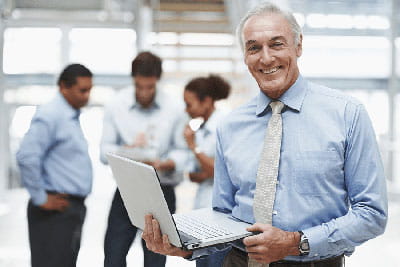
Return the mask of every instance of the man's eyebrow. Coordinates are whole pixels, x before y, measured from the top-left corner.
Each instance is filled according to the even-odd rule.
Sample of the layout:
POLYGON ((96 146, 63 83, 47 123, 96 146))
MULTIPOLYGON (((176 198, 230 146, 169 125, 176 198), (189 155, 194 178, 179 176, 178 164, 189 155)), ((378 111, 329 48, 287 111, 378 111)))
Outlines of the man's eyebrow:
POLYGON ((247 42, 246 40, 245 46, 246 46, 256 43, 256 40, 248 40, 247 42))
POLYGON ((274 37, 273 37, 269 40, 271 41, 275 41, 280 39, 284 39, 282 40, 286 41, 286 38, 283 36, 276 36, 274 37))

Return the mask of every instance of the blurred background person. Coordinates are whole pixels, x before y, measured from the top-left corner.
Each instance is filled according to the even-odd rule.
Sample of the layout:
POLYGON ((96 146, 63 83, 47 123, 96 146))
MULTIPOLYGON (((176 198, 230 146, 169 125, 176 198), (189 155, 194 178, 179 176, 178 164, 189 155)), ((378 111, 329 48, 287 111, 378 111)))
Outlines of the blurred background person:
MULTIPOLYGON (((149 52, 140 52, 132 62, 131 75, 133 79, 134 89, 130 88, 122 89, 105 108, 103 129, 101 143, 101 161, 106 164, 107 162, 105 155, 110 152, 125 156, 135 160, 141 161, 153 166, 158 172, 164 195, 171 213, 176 211, 176 200, 174 188, 181 180, 178 170, 182 170, 187 157, 186 147, 182 134, 184 125, 182 120, 183 106, 162 91, 158 87, 162 72, 162 62, 159 57, 149 52)), ((115 193, 109 215, 104 246, 105 257, 104 262, 104 267, 126 267, 126 257, 135 238, 138 228, 132 225, 122 200, 118 188, 115 193)), ((144 267, 151 267, 165 266, 166 256, 150 252, 142 241, 144 257, 144 267)))
MULTIPOLYGON (((194 202, 194 209, 205 208, 212 208, 212 199, 214 168, 214 159, 216 140, 216 128, 218 123, 222 118, 224 113, 215 107, 215 102, 219 100, 226 99, 229 95, 231 87, 229 83, 219 76, 215 75, 210 75, 207 77, 200 77, 192 79, 185 87, 184 94, 184 100, 186 104, 186 111, 192 119, 189 124, 185 126, 184 135, 185 139, 188 146, 191 151, 189 169, 188 175, 191 181, 198 184, 198 187, 194 202)), ((207 257, 196 261, 196 267, 202 267, 221 266, 226 253, 222 251, 207 257)))
POLYGON ((17 159, 21 174, 21 178, 30 195, 27 213, 32 267, 70 267, 75 266, 80 247, 81 231, 86 213, 84 201, 91 190, 92 184, 92 167, 88 152, 87 142, 83 134, 79 121, 80 109, 87 104, 92 86, 92 73, 85 66, 78 64, 71 64, 64 69, 58 79, 59 92, 52 101, 41 106, 34 115, 29 130, 24 137, 17 155, 17 159))

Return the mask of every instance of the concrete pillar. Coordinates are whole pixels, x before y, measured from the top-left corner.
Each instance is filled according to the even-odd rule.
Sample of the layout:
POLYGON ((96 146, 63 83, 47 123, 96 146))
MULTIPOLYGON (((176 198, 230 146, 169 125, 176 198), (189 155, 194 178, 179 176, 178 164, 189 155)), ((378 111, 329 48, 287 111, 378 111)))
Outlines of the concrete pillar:
POLYGON ((153 28, 153 11, 151 7, 147 5, 145 5, 143 0, 139 0, 141 1, 137 1, 137 5, 135 14, 136 22, 135 24, 136 28, 136 37, 137 51, 150 50, 151 46, 150 42, 149 41, 149 34, 152 32, 153 28))
POLYGON ((8 186, 9 168, 9 127, 8 110, 4 101, 5 86, 3 66, 3 59, 4 37, 4 23, 2 19, 0 19, 0 205, 2 201, 5 194, 4 193, 8 186))
POLYGON ((388 96, 389 106, 389 118, 388 141, 388 156, 386 164, 386 173, 388 180, 393 182, 395 174, 394 169, 395 164, 394 162, 396 150, 396 132, 397 130, 396 115, 397 110, 396 105, 396 98, 398 89, 397 74, 397 58, 396 43, 395 43, 397 35, 399 22, 397 21, 398 11, 400 7, 399 0, 392 0, 391 13, 390 43, 391 49, 391 74, 389 78, 388 96))

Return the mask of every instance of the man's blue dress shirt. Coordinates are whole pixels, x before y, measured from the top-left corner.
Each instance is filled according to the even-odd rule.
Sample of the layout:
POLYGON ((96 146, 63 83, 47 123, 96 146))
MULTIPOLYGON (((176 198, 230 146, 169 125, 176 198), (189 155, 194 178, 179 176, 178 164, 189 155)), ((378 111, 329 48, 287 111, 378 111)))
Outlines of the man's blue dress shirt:
POLYGON ((126 145, 132 145, 138 135, 144 133, 148 142, 148 144, 143 148, 143 152, 155 151, 155 155, 154 159, 175 161, 175 171, 159 171, 159 177, 162 185, 175 185, 181 181, 183 177, 182 172, 187 161, 188 153, 186 144, 183 135, 184 124, 186 120, 182 101, 166 94, 161 89, 157 89, 154 101, 150 107, 144 108, 136 101, 134 88, 128 87, 119 91, 114 97, 105 107, 102 135, 100 149, 100 158, 103 163, 107 164, 106 153, 120 153, 120 150, 126 145))
MULTIPOLYGON (((309 240, 311 251, 307 257, 290 256, 285 260, 305 261, 316 260, 343 254, 350 255, 356 246, 384 232, 387 219, 387 199, 384 173, 376 138, 367 112, 359 102, 341 92, 308 82, 300 76, 295 83, 280 99, 286 106, 282 113, 283 132, 277 190, 273 214, 273 226, 288 231, 303 231, 309 240)), ((255 191, 257 171, 267 125, 272 112, 268 105, 272 100, 260 92, 258 96, 226 117, 217 130, 217 141, 213 201, 213 207, 231 212, 233 216, 250 223, 254 223, 253 210, 253 199, 255 191)))
POLYGON ((90 193, 92 185, 92 167, 88 152, 88 148, 86 140, 81 129, 79 119, 80 111, 72 108, 60 93, 57 93, 56 97, 50 102, 39 107, 32 120, 30 128, 26 134, 17 153, 17 159, 21 174, 22 182, 30 193, 32 202, 36 205, 43 205, 47 200, 47 196, 46 191, 52 191, 85 197, 90 193))

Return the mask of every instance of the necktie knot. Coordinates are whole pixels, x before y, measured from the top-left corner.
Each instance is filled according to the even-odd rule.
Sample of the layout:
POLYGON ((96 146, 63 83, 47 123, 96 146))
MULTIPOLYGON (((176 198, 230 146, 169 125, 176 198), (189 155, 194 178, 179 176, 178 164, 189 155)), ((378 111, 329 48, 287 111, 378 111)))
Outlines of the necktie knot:
POLYGON ((284 106, 285 106, 282 102, 278 101, 272 101, 274 102, 270 102, 270 104, 268 105, 270 105, 272 110, 272 114, 280 114, 284 106))

